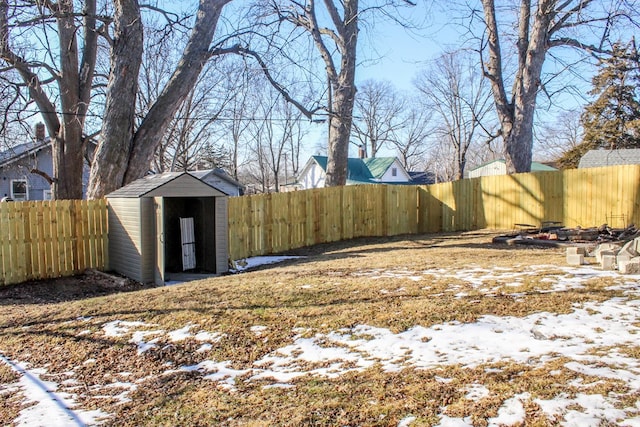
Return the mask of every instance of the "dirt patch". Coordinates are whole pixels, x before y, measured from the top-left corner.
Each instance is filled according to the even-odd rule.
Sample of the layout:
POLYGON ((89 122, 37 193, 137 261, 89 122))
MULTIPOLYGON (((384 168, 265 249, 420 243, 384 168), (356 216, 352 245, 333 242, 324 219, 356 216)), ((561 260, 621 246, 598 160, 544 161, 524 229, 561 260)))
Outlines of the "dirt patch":
POLYGON ((151 287, 119 276, 89 271, 80 275, 47 280, 30 281, 14 285, 0 286, 0 305, 57 303, 113 294, 117 293, 134 291, 151 287))

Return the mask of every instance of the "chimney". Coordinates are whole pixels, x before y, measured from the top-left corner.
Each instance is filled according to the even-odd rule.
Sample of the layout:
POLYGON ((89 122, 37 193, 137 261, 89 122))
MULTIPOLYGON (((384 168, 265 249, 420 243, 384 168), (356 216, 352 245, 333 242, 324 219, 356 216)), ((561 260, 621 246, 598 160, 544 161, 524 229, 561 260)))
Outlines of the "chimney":
POLYGON ((360 159, 364 159, 365 157, 365 150, 363 145, 361 144, 358 149, 358 156, 360 159))
POLYGON ((35 126, 35 140, 39 142, 44 141, 45 137, 45 125, 42 123, 37 123, 35 126))

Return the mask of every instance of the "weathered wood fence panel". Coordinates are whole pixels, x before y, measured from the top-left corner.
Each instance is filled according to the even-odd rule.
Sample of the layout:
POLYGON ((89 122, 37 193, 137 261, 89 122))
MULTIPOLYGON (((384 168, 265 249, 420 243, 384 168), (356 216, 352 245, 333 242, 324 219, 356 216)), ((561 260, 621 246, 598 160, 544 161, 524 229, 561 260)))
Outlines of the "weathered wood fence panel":
POLYGON ((104 269, 107 262, 107 213, 105 200, 87 201, 72 201, 17 202, 0 203, 0 285, 18 283, 29 280, 52 278, 76 274, 89 268, 104 269))
POLYGON ((309 190, 276 195, 256 195, 230 199, 229 207, 230 258, 235 259, 316 244, 359 237, 484 229, 511 230, 518 224, 542 225, 545 221, 555 221, 569 227, 591 227, 607 223, 614 227, 623 227, 631 223, 640 224, 640 166, 633 165, 502 176, 491 176, 425 186, 398 186, 368 185, 309 190), (264 209, 274 209, 272 213, 263 212, 264 209))

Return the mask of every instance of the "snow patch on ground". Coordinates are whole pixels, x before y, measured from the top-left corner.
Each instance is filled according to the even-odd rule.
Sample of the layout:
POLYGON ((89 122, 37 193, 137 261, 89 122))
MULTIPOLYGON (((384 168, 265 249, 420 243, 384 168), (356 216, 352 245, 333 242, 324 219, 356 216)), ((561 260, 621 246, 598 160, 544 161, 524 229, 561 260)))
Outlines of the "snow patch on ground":
POLYGON ((228 270, 232 273, 237 273, 253 268, 263 265, 267 265, 282 262, 288 260, 306 258, 302 256, 258 256, 234 261, 234 268, 228 270))
MULTIPOLYGON (((615 298, 602 302, 576 305, 571 313, 561 314, 541 312, 522 317, 483 316, 473 323, 452 322, 426 327, 418 325, 399 333, 365 324, 324 334, 309 335, 312 331, 305 328, 296 329, 291 343, 270 353, 250 366, 240 367, 231 360, 222 361, 206 360, 195 365, 168 369, 165 374, 177 371, 196 371, 225 390, 234 391, 237 381, 272 380, 273 384, 264 387, 291 388, 295 379, 307 375, 335 378, 350 372, 364 370, 377 364, 390 373, 408 368, 427 369, 449 365, 476 366, 510 360, 536 367, 561 356, 570 360, 563 367, 583 376, 620 380, 632 390, 640 390, 640 361, 617 351, 618 347, 635 344, 640 333, 640 302, 637 298, 640 276, 623 276, 590 268, 535 266, 521 271, 499 268, 491 269, 471 268, 459 271, 440 269, 415 272, 404 269, 392 270, 366 270, 354 274, 368 278, 400 278, 418 282, 430 276, 455 279, 489 294, 495 291, 489 286, 519 286, 530 276, 546 270, 544 281, 550 287, 540 292, 559 292, 583 287, 585 281, 600 277, 617 278, 611 288, 624 290, 629 297, 615 298), (597 353, 602 348, 608 349, 605 354, 597 353)), ((571 384, 584 392, 571 397, 560 395, 548 400, 533 399, 527 392, 505 399, 495 418, 487 420, 490 426, 514 425, 524 421, 526 403, 534 401, 550 420, 559 418, 565 426, 596 426, 606 422, 640 427, 640 407, 620 409, 616 395, 586 394, 594 382, 582 384, 580 378, 571 384)), ((67 391, 77 388, 71 371, 61 385, 41 380, 44 370, 32 369, 6 359, 0 358, 21 374, 20 381, 12 386, 24 391, 26 403, 36 403, 21 412, 16 425, 94 425, 110 415, 99 411, 84 411, 76 407, 73 395, 59 391, 62 385, 67 391)), ((162 341, 177 343, 192 338, 202 343, 196 352, 208 352, 226 336, 222 333, 200 330, 197 325, 190 323, 176 330, 165 331, 145 322, 116 320, 101 325, 104 337, 121 337, 136 345, 138 355, 154 350, 162 341)), ((481 383, 462 385, 466 400, 476 400, 491 397, 491 391, 481 383)), ((450 418, 442 407, 438 427, 464 427, 472 425, 471 418, 450 418)), ((127 381, 118 381, 99 387, 123 389, 115 398, 124 403, 137 385, 127 381)), ((258 257, 246 262, 244 268, 298 257, 258 257)), ((408 426, 418 419, 409 413, 397 426, 408 426)), ((264 333, 266 326, 246 326, 255 336, 264 333)), ((447 290, 462 296, 466 294, 458 284, 447 290)), ((403 292, 405 288, 399 287, 386 292, 403 292)), ((83 363, 100 363, 93 358, 83 363)), ((501 370, 486 368, 488 373, 501 370)), ((89 320, 79 316, 78 322, 89 320)), ((80 335, 91 333, 83 330, 80 335)))
POLYGON ((16 426, 33 427, 33 426, 64 427, 92 425, 100 424, 100 419, 104 419, 109 415, 99 410, 87 411, 77 408, 74 395, 58 391, 58 383, 42 380, 41 376, 48 372, 44 369, 31 369, 25 364, 10 361, 0 354, 0 360, 11 367, 14 371, 20 374, 19 382, 10 386, 21 390, 26 399, 22 402, 26 405, 32 405, 23 409, 14 421, 16 426))

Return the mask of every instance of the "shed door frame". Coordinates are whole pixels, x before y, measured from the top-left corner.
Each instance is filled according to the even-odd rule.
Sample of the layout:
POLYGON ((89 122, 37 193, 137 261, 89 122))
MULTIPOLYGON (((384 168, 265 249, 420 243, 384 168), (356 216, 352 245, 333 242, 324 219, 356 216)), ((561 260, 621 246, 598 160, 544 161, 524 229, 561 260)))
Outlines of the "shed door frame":
POLYGON ((164 218, 164 197, 154 197, 155 220, 156 228, 156 256, 155 277, 154 277, 156 285, 165 285, 165 241, 164 218))

